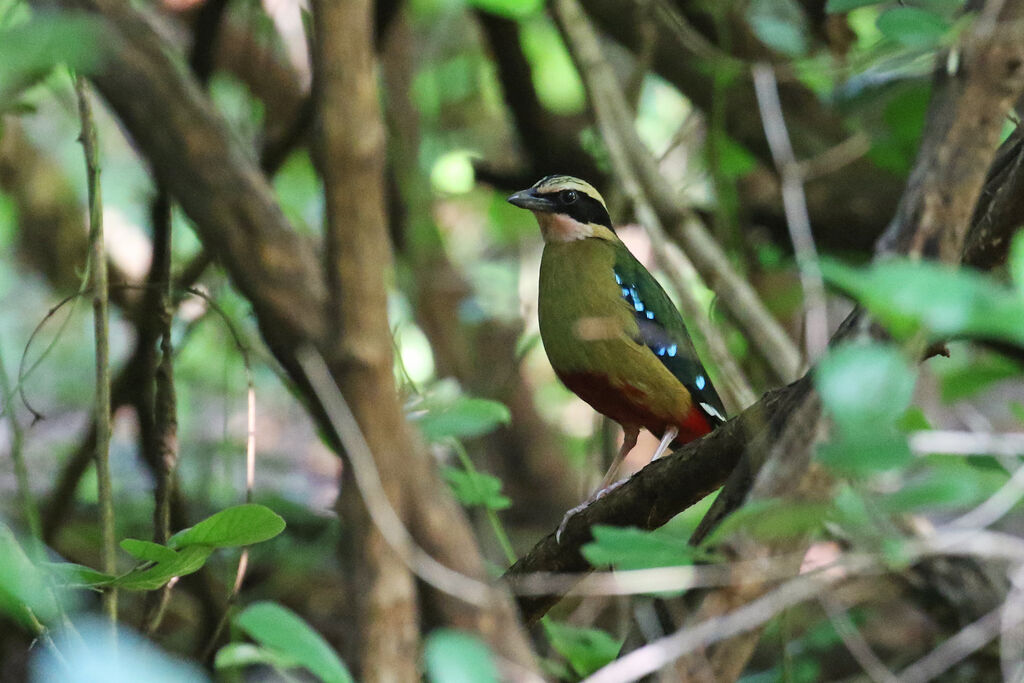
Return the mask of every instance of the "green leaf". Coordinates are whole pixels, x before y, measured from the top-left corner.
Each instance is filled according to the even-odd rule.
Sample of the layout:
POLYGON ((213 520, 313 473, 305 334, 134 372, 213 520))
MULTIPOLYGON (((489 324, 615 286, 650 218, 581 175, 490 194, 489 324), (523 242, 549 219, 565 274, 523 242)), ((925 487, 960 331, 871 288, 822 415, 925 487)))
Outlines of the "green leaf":
POLYGON ((820 362, 814 374, 815 383, 823 402, 836 421, 842 426, 869 424, 873 426, 890 425, 905 411, 912 397, 916 375, 898 349, 888 344, 870 343, 866 344, 846 344, 832 350, 820 362))
POLYGON ((543 0, 466 0, 468 5, 484 11, 502 16, 511 19, 522 19, 539 13, 543 5, 543 0))
POLYGON ((58 604, 57 599, 45 579, 44 573, 39 570, 22 548, 11 529, 0 521, 0 613, 6 614, 27 626, 31 626, 36 619, 46 624, 58 615, 58 604))
POLYGON ((427 639, 424 650, 424 660, 427 678, 432 683, 497 683, 500 679, 498 671, 490 651, 484 643, 475 637, 468 634, 448 629, 439 629, 432 632, 427 639))
POLYGON ((746 17, 755 34, 765 45, 777 51, 792 57, 800 56, 806 53, 808 48, 807 19, 800 6, 793 0, 752 0, 748 6, 746 17))
POLYGON ((436 442, 448 438, 470 438, 485 434, 510 421, 511 415, 507 407, 500 402, 477 398, 461 397, 446 405, 431 407, 418 421, 421 431, 428 440, 436 442))
POLYGON ((703 545, 711 547, 740 531, 745 533, 758 540, 775 540, 802 536, 820 529, 831 509, 831 505, 823 503, 777 499, 768 499, 748 503, 726 518, 705 541, 703 545))
POLYGON ((285 522, 281 517, 265 506, 254 504, 244 504, 225 509, 211 516, 192 527, 178 532, 169 539, 168 545, 173 548, 183 548, 195 545, 210 546, 216 548, 236 547, 249 545, 267 540, 280 534, 285 528, 285 522))
POLYGON ((870 424, 863 424, 851 429, 847 428, 843 434, 826 443, 819 446, 816 455, 817 460, 829 468, 848 475, 864 475, 879 471, 891 470, 905 466, 914 459, 907 442, 906 436, 901 434, 891 427, 871 428, 870 424))
POLYGON ((951 25, 946 19, 930 11, 921 8, 904 6, 892 8, 884 12, 878 17, 877 26, 882 35, 904 46, 912 48, 927 48, 939 45, 951 25))
POLYGON ((825 9, 826 13, 832 14, 841 13, 845 13, 858 8, 872 5, 881 4, 884 0, 827 0, 825 9))
POLYGON ((1015 292, 969 269, 956 269, 934 263, 896 259, 880 262, 863 269, 851 268, 830 259, 822 259, 822 268, 825 278, 831 283, 854 297, 882 322, 896 338, 906 339, 923 329, 936 338, 964 337, 986 339, 1024 345, 1024 299, 1015 292))
POLYGON ((46 569, 52 573, 58 581, 70 587, 92 587, 104 585, 110 583, 115 577, 82 565, 66 562, 45 563, 46 569))
POLYGON ((1019 294, 1024 297, 1024 231, 1018 231, 1012 242, 1008 260, 1009 269, 1014 283, 1019 294))
POLYGON ((1009 401, 1008 407, 1010 411, 1019 422, 1024 423, 1024 403, 1017 401, 1009 401))
POLYGON ((919 406, 910 405, 896 422, 896 426, 899 431, 906 433, 915 431, 932 429, 932 424, 919 406))
POLYGON ((128 538, 121 541, 120 544, 121 548, 136 558, 144 561, 157 562, 172 562, 176 560, 177 556, 175 550, 159 544, 147 541, 128 538))
POLYGON ((204 565, 214 548, 209 546, 191 545, 176 551, 172 550, 175 556, 158 562, 153 566, 136 569, 112 580, 108 583, 130 590, 155 590, 161 587, 174 577, 183 576, 196 572, 204 565))
POLYGON ((457 500, 466 507, 478 506, 494 510, 503 510, 511 506, 511 499, 501 494, 502 482, 497 477, 484 473, 467 471, 454 467, 444 467, 441 474, 451 488, 457 500))
POLYGON ((961 507, 979 502, 984 496, 980 478, 970 465, 962 461, 957 472, 931 470, 923 476, 908 482, 899 491, 880 497, 879 502, 882 509, 894 514, 961 507))
POLYGON ((606 632, 600 629, 576 627, 549 619, 543 622, 545 632, 553 648, 567 659, 577 675, 586 676, 616 659, 624 641, 615 639, 606 632))
POLYGON ((940 379, 941 399, 948 403, 973 396, 996 382, 1022 375, 1022 367, 1004 356, 996 354, 984 354, 966 364, 946 369, 946 364, 940 364, 937 369, 940 379))
POLYGON ((634 527, 619 527, 596 525, 592 530, 594 540, 581 548, 583 555, 592 566, 601 566, 610 565, 618 569, 626 570, 685 565, 692 565, 695 560, 704 556, 703 552, 688 544, 686 539, 667 534, 660 530, 644 531, 634 527))
POLYGON ((38 16, 19 26, 0 31, 0 92, 22 81, 40 78, 56 65, 62 63, 77 71, 90 72, 99 65, 103 57, 102 24, 98 19, 81 15, 61 15, 49 13, 43 16, 38 16))
POLYGON ((248 607, 235 617, 233 623, 255 641, 271 651, 294 660, 296 664, 305 668, 327 683, 352 683, 354 679, 337 655, 325 640, 294 612, 280 605, 270 602, 257 602, 248 607))

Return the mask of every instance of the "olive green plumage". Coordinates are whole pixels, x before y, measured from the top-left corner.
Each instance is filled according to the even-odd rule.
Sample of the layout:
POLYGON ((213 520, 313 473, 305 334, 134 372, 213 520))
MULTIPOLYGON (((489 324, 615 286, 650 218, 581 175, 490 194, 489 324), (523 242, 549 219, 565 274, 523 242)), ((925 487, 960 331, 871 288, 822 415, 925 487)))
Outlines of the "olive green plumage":
POLYGON ((628 430, 643 427, 660 437, 674 426, 682 443, 705 434, 724 419, 724 409, 701 365, 679 313, 659 283, 629 251, 615 233, 600 195, 588 183, 566 176, 549 176, 531 188, 510 197, 512 203, 534 211, 546 240, 540 270, 539 315, 542 341, 553 368, 565 384, 593 407, 621 424, 628 430))

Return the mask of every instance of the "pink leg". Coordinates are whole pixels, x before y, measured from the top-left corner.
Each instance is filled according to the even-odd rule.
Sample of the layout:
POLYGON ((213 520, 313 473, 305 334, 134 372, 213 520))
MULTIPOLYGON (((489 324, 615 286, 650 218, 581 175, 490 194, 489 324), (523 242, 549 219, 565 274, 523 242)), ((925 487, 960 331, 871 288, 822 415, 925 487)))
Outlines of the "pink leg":
POLYGON ((605 475, 599 488, 584 502, 568 511, 564 516, 556 532, 556 542, 560 540, 562 534, 570 519, 576 514, 584 509, 591 503, 619 485, 622 482, 615 482, 616 475, 625 457, 637 443, 639 432, 639 426, 623 426, 624 432, 624 440, 622 446, 605 475))
POLYGON ((598 493, 608 487, 616 478, 617 473, 625 457, 635 446, 637 442, 639 433, 639 427, 635 426, 625 426, 623 443, 612 463, 606 473, 598 489, 598 493))
POLYGON ((679 432, 678 428, 674 426, 671 426, 666 429, 655 453, 652 458, 652 462, 660 458, 668 448, 671 443, 678 436, 679 432))

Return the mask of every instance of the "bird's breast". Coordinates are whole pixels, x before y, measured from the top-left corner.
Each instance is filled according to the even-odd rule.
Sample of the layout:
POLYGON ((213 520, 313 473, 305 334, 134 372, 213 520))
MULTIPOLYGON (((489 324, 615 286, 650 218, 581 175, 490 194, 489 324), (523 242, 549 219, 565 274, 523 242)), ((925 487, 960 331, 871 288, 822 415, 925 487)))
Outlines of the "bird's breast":
POLYGON ((633 307, 623 298, 621 286, 615 281, 615 254, 613 245, 602 240, 590 239, 562 244, 546 244, 542 258, 538 313, 542 340, 553 369, 567 387, 600 412, 623 424, 638 424, 658 433, 667 425, 674 424, 689 431, 689 427, 682 425, 692 411, 692 402, 688 391, 638 338, 638 328, 633 307))

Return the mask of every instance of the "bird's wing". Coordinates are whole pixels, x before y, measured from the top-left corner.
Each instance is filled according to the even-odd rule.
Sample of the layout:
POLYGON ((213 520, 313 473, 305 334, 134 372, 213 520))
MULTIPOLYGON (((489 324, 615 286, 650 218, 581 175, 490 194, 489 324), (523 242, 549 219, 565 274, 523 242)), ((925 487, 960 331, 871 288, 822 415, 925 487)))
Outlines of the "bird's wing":
POLYGON ((672 301, 658 282, 636 258, 623 245, 617 249, 613 269, 616 282, 620 288, 622 298, 632 306, 638 327, 638 341, 643 343, 657 358, 689 391, 695 402, 715 425, 725 420, 725 409, 698 357, 681 316, 672 301))

